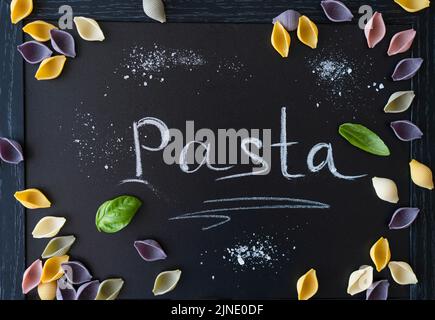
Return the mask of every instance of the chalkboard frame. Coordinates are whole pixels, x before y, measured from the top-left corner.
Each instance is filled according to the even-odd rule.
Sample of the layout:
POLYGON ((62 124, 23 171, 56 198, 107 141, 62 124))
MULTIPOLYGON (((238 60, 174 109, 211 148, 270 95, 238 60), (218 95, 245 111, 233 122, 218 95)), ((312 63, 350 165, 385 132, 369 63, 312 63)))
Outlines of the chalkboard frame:
MULTIPOLYGON (((435 139, 435 112, 431 110, 430 101, 435 101, 435 91, 433 84, 435 77, 434 49, 435 45, 435 17, 431 8, 416 14, 408 14, 391 1, 364 1, 378 11, 382 12, 387 23, 411 26, 418 30, 416 44, 412 53, 425 59, 425 64, 413 81, 412 86, 419 89, 419 97, 411 112, 411 120, 425 128, 425 137, 417 144, 411 144, 411 157, 435 167, 435 148, 429 148, 435 139)), ((25 210, 13 199, 13 192, 25 187, 25 166, 21 164, 17 166, 0 165, 0 243, 2 243, 0 269, 0 299, 24 299, 21 289, 21 278, 26 265, 25 256, 25 210)), ((246 0, 217 1, 213 0, 190 1, 184 0, 165 0, 168 22, 192 22, 205 23, 209 22, 228 23, 270 23, 270 18, 289 8, 295 8, 319 22, 328 22, 320 8, 318 0, 280 0, 268 1, 246 0)), ((9 11, 10 1, 0 1, 0 22, 2 26, 0 33, 0 135, 10 137, 25 144, 24 93, 23 63, 16 50, 16 46, 22 42, 23 36, 21 31, 22 23, 15 25, 10 24, 9 11)), ((411 182, 410 205, 419 206, 425 212, 410 229, 411 264, 415 266, 419 279, 419 284, 410 288, 410 299, 435 299, 435 218, 435 199, 433 194, 415 187, 411 182), (426 263, 416 263, 422 260, 426 263)), ((67 4, 73 6, 74 14, 89 16, 102 21, 136 21, 151 22, 143 13, 140 0, 93 0, 91 6, 88 0, 70 0, 67 4)), ((37 0, 31 19, 51 20, 59 18, 58 8, 65 4, 65 0, 37 0)), ((345 2, 353 12, 357 12, 361 1, 349 0, 345 2)))

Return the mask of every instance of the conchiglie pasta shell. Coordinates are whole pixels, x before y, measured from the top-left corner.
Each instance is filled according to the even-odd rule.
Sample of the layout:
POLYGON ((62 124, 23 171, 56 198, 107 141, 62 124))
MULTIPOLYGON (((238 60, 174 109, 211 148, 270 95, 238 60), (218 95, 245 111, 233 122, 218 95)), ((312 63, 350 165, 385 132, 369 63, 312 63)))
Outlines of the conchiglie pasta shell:
POLYGON ((360 269, 355 271, 350 275, 348 284, 347 293, 351 295, 354 295, 358 293, 362 292, 366 290, 370 287, 373 282, 373 267, 369 266, 362 266, 360 269))
POLYGON ((87 41, 103 41, 105 38, 104 34, 99 25, 94 19, 83 17, 75 17, 74 20, 75 25, 79 34, 81 38, 87 41))
POLYGON ((115 300, 119 294, 119 293, 123 286, 124 282, 123 280, 119 278, 114 278, 116 279, 107 279, 102 282, 99 286, 97 294, 95 300, 115 300))
POLYGON ((166 271, 161 273, 156 277, 153 290, 152 291, 155 296, 165 294, 173 290, 176 286, 181 276, 181 270, 176 269, 178 270, 166 271))
POLYGON ((55 29, 57 29, 57 27, 49 23, 39 20, 32 22, 25 25, 22 30, 26 33, 28 34, 34 39, 38 41, 43 42, 50 40, 50 30, 55 29))
POLYGON ((381 199, 388 202, 392 203, 396 203, 399 201, 398 190, 396 185, 394 181, 390 179, 377 177, 373 177, 375 178, 372 178, 372 183, 375 190, 377 196, 381 199))
POLYGON ((379 272, 385 268, 388 264, 391 258, 391 253, 388 240, 382 237, 371 247, 370 252, 370 256, 372 260, 376 267, 376 270, 379 272))
POLYGON ((15 192, 14 196, 22 205, 28 209, 50 208, 51 204, 51 203, 41 191, 33 188, 34 189, 28 189, 21 191, 15 192))
POLYGON ((394 0, 394 2, 396 2, 398 4, 405 10, 412 13, 415 12, 422 10, 430 6, 430 1, 428 0, 394 0))
POLYGON ((415 95, 414 91, 400 91, 393 93, 390 97, 385 107, 384 108, 384 112, 387 113, 398 113, 406 111, 410 106, 412 103, 414 99, 415 95))
POLYGON ((318 29, 316 25, 307 17, 303 15, 299 19, 298 27, 297 31, 297 35, 300 41, 306 45, 314 49, 317 47, 318 39, 318 29))
POLYGON ((10 3, 11 17, 11 21, 14 25, 15 24, 22 20, 31 14, 31 13, 33 9, 33 1, 31 0, 12 0, 11 5, 10 3))
POLYGON ((291 40, 290 36, 286 29, 282 26, 280 22, 276 21, 274 25, 271 37, 271 41, 272 45, 274 48, 283 58, 288 57, 291 40))
POLYGON ((434 185, 432 172, 430 168, 414 159, 410 162, 411 180, 418 186, 431 190, 434 189, 434 185))
POLYGON ((52 257, 65 255, 69 250, 75 241, 76 239, 75 237, 71 235, 72 236, 66 236, 58 237, 51 239, 45 248, 41 256, 42 256, 43 259, 51 258, 52 257))
POLYGON ((418 283, 418 282, 417 278, 409 264, 405 262, 395 261, 391 261, 388 265, 389 268, 392 276, 395 282, 401 285, 405 285, 414 284, 418 283))
POLYGON ((146 15, 152 19, 158 21, 162 23, 166 22, 166 16, 164 6, 164 4, 162 0, 143 0, 143 9, 146 15))
POLYGON ((39 298, 42 300, 54 300, 56 296, 57 285, 57 281, 50 281, 52 282, 45 283, 41 283, 39 284, 37 289, 39 298))
POLYGON ((36 287, 37 287, 40 282, 42 271, 42 261, 38 259, 37 259, 26 269, 23 275, 22 284, 22 290, 23 294, 27 294, 30 291, 36 287))
POLYGON ((46 283, 54 281, 60 278, 61 278, 64 273, 63 269, 61 268, 61 264, 68 261, 69 260, 69 256, 65 255, 63 256, 53 257, 48 259, 45 263, 43 267, 41 278, 41 283, 46 283))
POLYGON ((35 227, 32 232, 32 236, 35 238, 50 238, 55 236, 60 230, 65 223, 66 221, 67 220, 63 217, 58 217, 48 216, 43 218, 39 221, 35 227))
POLYGON ((297 284, 298 300, 307 300, 314 296, 318 290, 318 282, 315 269, 310 269, 309 271, 298 279, 297 284))
POLYGON ((64 67, 66 61, 66 57, 62 55, 58 55, 58 56, 51 57, 44 60, 43 60, 38 69, 36 73, 35 78, 38 80, 51 80, 57 78, 61 73, 64 67))

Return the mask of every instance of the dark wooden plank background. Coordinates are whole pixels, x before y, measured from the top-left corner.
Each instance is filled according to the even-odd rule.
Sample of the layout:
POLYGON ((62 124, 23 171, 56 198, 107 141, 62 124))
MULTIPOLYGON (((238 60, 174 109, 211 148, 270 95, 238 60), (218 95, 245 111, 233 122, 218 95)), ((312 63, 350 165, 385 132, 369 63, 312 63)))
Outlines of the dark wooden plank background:
MULTIPOLYGON (((346 3, 355 14, 359 6, 365 4, 371 5, 375 10, 382 12, 387 23, 411 23, 418 32, 417 45, 414 49, 414 54, 423 57, 426 61, 422 69, 414 80, 414 85, 419 89, 418 98, 412 112, 412 119, 424 130, 425 135, 421 141, 412 144, 411 156, 435 168, 435 113, 431 105, 435 99, 434 79, 435 71, 434 49, 435 45, 435 18, 432 8, 416 14, 406 13, 392 1, 365 1, 347 0, 346 3)), ((319 6, 319 1, 303 0, 165 0, 168 22, 238 22, 249 23, 260 22, 269 23, 270 19, 285 9, 293 8, 303 12, 319 22, 327 22, 319 6)), ((0 172, 0 299, 17 299, 22 298, 20 282, 25 267, 24 210, 17 204, 12 195, 15 191, 24 187, 24 165, 12 166, 1 164, 0 172)), ((10 0, 0 0, 0 135, 12 138, 24 143, 24 123, 23 78, 22 61, 17 54, 16 45, 22 42, 21 24, 15 25, 10 24, 9 11, 10 0)), ((412 195, 411 205, 419 206, 424 212, 411 229, 412 259, 411 264, 420 266, 416 269, 420 282, 411 292, 412 299, 429 298, 435 299, 435 200, 433 194, 421 189, 417 189, 411 184, 412 195)), ((107 21, 151 21, 142 13, 142 0, 34 0, 36 7, 30 19, 55 19, 59 18, 58 9, 63 4, 72 5, 75 15, 84 15, 107 21)))

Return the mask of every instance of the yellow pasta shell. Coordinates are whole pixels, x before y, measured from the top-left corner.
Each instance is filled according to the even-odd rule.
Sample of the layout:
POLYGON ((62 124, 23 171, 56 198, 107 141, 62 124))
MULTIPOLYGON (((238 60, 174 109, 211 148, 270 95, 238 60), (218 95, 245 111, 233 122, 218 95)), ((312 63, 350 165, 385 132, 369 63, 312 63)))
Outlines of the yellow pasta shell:
POLYGON ((310 269, 310 270, 298 279, 297 284, 298 300, 307 300, 314 296, 318 290, 318 282, 315 269, 310 269))
POLYGON ((286 29, 282 26, 280 22, 275 22, 274 25, 271 37, 271 41, 272 45, 274 48, 283 58, 288 57, 291 40, 290 36, 286 29))
POLYGON ((65 223, 66 221, 67 220, 63 217, 58 217, 48 216, 43 218, 36 224, 36 225, 33 231, 32 232, 32 236, 35 238, 50 238, 55 236, 60 230, 65 223))
POLYGON ((370 256, 378 272, 384 269, 388 264, 391 258, 391 253, 388 240, 382 237, 371 247, 370 252, 370 256))
POLYGON ((54 300, 56 296, 57 282, 58 281, 50 281, 52 282, 44 283, 40 283, 37 288, 39 298, 42 300, 54 300))
POLYGON ((399 261, 391 261, 388 265, 389 268, 392 276, 395 282, 401 285, 405 285, 414 284, 418 283, 418 280, 410 265, 408 263, 399 261))
POLYGON ((14 195, 15 198, 25 207, 29 209, 49 208, 51 205, 50 201, 46 198, 46 197, 40 190, 32 188, 33 189, 28 189, 21 191, 17 191, 14 195))
POLYGON ((119 293, 123 286, 124 282, 123 280, 119 278, 114 278, 116 279, 107 279, 102 282, 99 287, 98 290, 95 300, 115 300, 119 294, 119 293))
POLYGON ((43 267, 41 278, 41 283, 46 283, 54 281, 60 278, 61 278, 64 273, 63 269, 61 268, 61 264, 66 262, 70 259, 68 255, 63 255, 65 256, 56 256, 48 259, 45 263, 43 267))
POLYGON ((161 273, 156 277, 153 289, 152 291, 155 296, 165 294, 173 290, 176 286, 181 276, 182 271, 177 269, 177 270, 166 271, 161 273))
POLYGON ((57 55, 59 56, 50 57, 42 61, 36 73, 35 78, 38 80, 49 80, 57 78, 61 73, 63 69, 64 65, 66 61, 66 57, 62 55, 57 55))
POLYGON ((77 30, 81 38, 88 41, 103 41, 105 38, 104 34, 99 25, 94 19, 83 17, 75 17, 74 20, 77 30))
POLYGON ((14 25, 20 21, 30 15, 33 9, 33 1, 31 0, 12 0, 11 5, 10 3, 11 16, 11 21, 14 25))
POLYGON ((25 25, 22 30, 26 33, 28 34, 34 39, 38 41, 43 42, 50 40, 50 30, 55 29, 57 29, 57 27, 49 23, 39 20, 32 22, 25 25))
POLYGON ((432 172, 430 168, 414 159, 408 164, 410 165, 411 177, 412 181, 418 186, 431 190, 434 189, 434 185, 432 172))
POLYGON ((318 29, 316 25, 307 17, 303 15, 299 18, 297 31, 297 35, 300 41, 306 45, 314 49, 317 47, 318 39, 318 29))
POLYGON ((402 7, 402 8, 408 12, 416 12, 426 8, 430 6, 430 1, 428 0, 393 0, 398 4, 402 7))

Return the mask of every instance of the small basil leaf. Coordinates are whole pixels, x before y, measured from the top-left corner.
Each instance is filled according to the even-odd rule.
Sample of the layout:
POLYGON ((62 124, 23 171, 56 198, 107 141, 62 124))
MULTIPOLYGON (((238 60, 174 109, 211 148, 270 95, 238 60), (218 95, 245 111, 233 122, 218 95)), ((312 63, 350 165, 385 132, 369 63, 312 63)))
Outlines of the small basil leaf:
POLYGON ((339 126, 339 134, 354 146, 374 155, 385 156, 391 155, 389 149, 378 135, 369 129, 362 125, 349 123, 345 123, 339 126))
POLYGON ((119 231, 128 225, 141 205, 141 201, 135 197, 131 196, 121 196, 114 199, 104 202, 99 208, 96 215, 96 226, 98 231, 103 232, 110 233, 114 233, 119 231))

